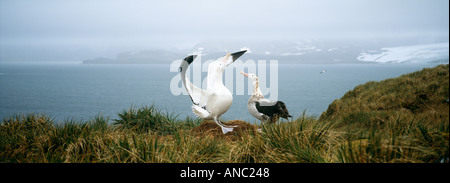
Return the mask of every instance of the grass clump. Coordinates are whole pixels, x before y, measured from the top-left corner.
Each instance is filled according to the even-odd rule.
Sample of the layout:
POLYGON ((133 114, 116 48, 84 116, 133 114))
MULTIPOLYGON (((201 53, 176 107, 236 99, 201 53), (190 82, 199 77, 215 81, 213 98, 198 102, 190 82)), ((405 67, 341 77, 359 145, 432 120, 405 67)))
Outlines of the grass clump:
POLYGON ((354 139, 348 138, 338 147, 337 158, 337 162, 352 163, 427 163, 434 162, 441 158, 449 156, 448 145, 448 138, 446 139, 444 135, 435 128, 429 126, 428 122, 422 121, 408 121, 400 119, 388 121, 388 128, 379 129, 373 128, 367 130, 367 138, 354 139))
POLYGON ((277 125, 263 125, 263 131, 262 136, 265 140, 267 142, 268 148, 274 150, 275 152, 271 158, 276 162, 301 162, 310 163, 314 162, 319 163, 330 162, 329 156, 330 150, 334 141, 334 133, 331 129, 333 123, 325 122, 321 122, 312 117, 303 116, 289 123, 284 123, 277 125))
POLYGON ((200 122, 197 118, 196 120, 187 117, 184 122, 177 120, 178 115, 164 111, 160 110, 154 105, 151 106, 146 106, 139 108, 132 107, 127 110, 123 110, 122 112, 118 114, 119 118, 114 120, 114 125, 119 126, 117 127, 128 129, 139 132, 149 132, 147 131, 155 132, 159 134, 172 134, 177 131, 181 129, 185 129, 193 126, 200 122))

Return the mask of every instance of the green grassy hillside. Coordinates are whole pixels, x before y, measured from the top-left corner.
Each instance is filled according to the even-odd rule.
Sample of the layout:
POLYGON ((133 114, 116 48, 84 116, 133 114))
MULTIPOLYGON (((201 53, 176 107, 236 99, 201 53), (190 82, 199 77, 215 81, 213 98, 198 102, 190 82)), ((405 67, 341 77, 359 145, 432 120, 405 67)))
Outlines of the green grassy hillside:
POLYGON ((335 100, 319 118, 304 115, 292 121, 278 124, 256 126, 244 121, 232 120, 227 123, 240 126, 226 135, 220 133, 220 128, 212 122, 188 118, 179 121, 175 114, 160 110, 155 106, 133 107, 118 114, 119 118, 110 123, 108 117, 98 116, 88 121, 67 120, 63 122, 57 122, 47 116, 36 114, 18 115, 3 119, 0 125, 0 162, 118 162, 122 163, 133 162, 155 163, 162 162, 172 163, 176 162, 197 163, 213 162, 224 163, 277 163, 281 162, 308 163, 398 163, 402 162, 423 163, 448 161, 449 153, 449 65, 442 65, 435 68, 427 69, 399 77, 378 82, 371 82, 358 86, 344 95, 341 99, 335 100))
POLYGON ((445 159, 448 163, 449 151, 448 146, 449 138, 449 64, 425 69, 398 77, 377 82, 369 82, 358 86, 348 92, 340 99, 335 100, 320 117, 319 121, 333 122, 335 130, 344 132, 344 137, 347 142, 347 146, 342 147, 338 154, 342 156, 341 161, 346 162, 430 162, 445 159))
POLYGON ((420 71, 404 75, 397 78, 393 78, 378 82, 369 82, 358 86, 348 92, 340 99, 334 101, 320 117, 320 120, 332 120, 337 122, 339 126, 358 125, 374 125, 375 123, 382 124, 386 121, 398 118, 413 120, 425 120, 437 125, 442 121, 448 121, 449 117, 449 64, 441 65, 435 68, 427 68, 420 71))

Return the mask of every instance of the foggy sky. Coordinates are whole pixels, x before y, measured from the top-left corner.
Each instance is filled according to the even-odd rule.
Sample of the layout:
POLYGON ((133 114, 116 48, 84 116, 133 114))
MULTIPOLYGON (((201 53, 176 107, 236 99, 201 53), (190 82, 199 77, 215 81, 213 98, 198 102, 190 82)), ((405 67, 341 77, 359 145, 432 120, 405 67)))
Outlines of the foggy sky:
POLYGON ((238 0, 224 1, 198 0, 181 1, 169 0, 160 1, 118 0, 91 0, 87 1, 71 0, 58 1, 50 0, 0 0, 0 44, 4 45, 37 44, 82 44, 102 46, 113 45, 142 45, 183 47, 208 39, 281 39, 319 37, 345 37, 427 35, 448 35, 449 27, 449 0, 295 0, 291 1, 283 0, 262 0, 242 1, 238 0))

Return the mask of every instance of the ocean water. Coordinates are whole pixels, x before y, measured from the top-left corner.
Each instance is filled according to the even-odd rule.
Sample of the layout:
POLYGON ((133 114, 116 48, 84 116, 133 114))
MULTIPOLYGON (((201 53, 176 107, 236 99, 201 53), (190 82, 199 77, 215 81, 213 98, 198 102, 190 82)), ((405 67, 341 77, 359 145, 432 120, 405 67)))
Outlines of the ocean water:
MULTIPOLYGON (((179 119, 183 119, 187 116, 195 117, 191 110, 191 102, 189 96, 185 95, 176 96, 171 93, 170 81, 178 72, 170 72, 169 65, 95 65, 73 64, 36 64, 0 63, 0 121, 15 114, 24 114, 28 113, 47 114, 59 122, 63 122, 68 119, 86 121, 99 114, 117 120, 117 113, 130 108, 131 106, 138 107, 153 104, 164 110, 178 114, 179 119)), ((408 73, 420 70, 425 67, 432 67, 436 65, 412 64, 361 64, 307 65, 302 64, 294 65, 278 64, 278 100, 284 101, 292 116, 299 117, 305 110, 308 115, 318 116, 327 109, 328 105, 356 86, 371 81, 378 81, 408 73), (319 73, 325 69, 326 73, 319 73)), ((252 122, 258 122, 247 112, 247 103, 249 96, 245 88, 245 95, 234 95, 233 103, 229 110, 222 116, 222 120, 242 119, 252 122)))

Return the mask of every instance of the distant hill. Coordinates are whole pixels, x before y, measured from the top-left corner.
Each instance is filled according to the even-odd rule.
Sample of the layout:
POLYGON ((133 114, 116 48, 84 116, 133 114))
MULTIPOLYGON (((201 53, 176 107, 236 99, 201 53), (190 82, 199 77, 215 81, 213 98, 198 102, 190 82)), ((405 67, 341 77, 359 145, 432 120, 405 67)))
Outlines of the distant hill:
POLYGON ((446 120, 448 125, 449 115, 449 64, 444 65, 440 65, 434 68, 426 68, 422 70, 395 78, 385 80, 378 82, 368 82, 358 86, 348 92, 340 99, 338 99, 331 103, 328 108, 320 117, 321 120, 332 120, 336 122, 338 126, 350 126, 355 125, 360 126, 382 124, 386 121, 395 120, 398 118, 413 120, 425 120, 432 124, 441 122, 446 120))
POLYGON ((189 54, 196 54, 201 53, 204 60, 216 59, 222 56, 227 52, 233 52, 243 50, 249 50, 242 59, 265 60, 277 60, 281 63, 307 63, 311 64, 316 63, 357 63, 356 58, 361 51, 360 47, 351 43, 338 43, 331 41, 326 42, 318 40, 307 40, 303 41, 218 41, 206 41, 196 44, 192 49, 172 51, 160 49, 156 50, 134 51, 119 53, 116 58, 97 58, 85 60, 82 63, 91 64, 113 63, 118 64, 135 63, 142 64, 167 63, 178 59, 182 59, 189 54))
POLYGON ((181 59, 190 54, 201 53, 204 60, 216 59, 222 56, 227 52, 232 52, 242 50, 249 50, 241 59, 264 60, 277 60, 281 63, 285 63, 294 64, 298 63, 307 64, 327 64, 350 63, 388 63, 419 62, 425 63, 430 62, 448 63, 448 43, 443 43, 425 44, 412 41, 372 40, 332 40, 304 39, 306 40, 295 41, 277 40, 273 41, 265 40, 238 40, 204 41, 197 44, 190 49, 182 50, 169 50, 161 49, 138 51, 134 51, 119 53, 116 58, 97 58, 84 60, 83 63, 90 64, 112 63, 119 64, 135 63, 142 64, 159 64, 170 63, 175 60, 181 59))
POLYGON ((109 58, 97 58, 85 60, 82 62, 85 64, 168 64, 177 59, 182 59, 186 54, 175 52, 168 51, 166 50, 158 49, 156 50, 135 51, 127 52, 123 52, 118 54, 116 58, 113 59, 109 58))

